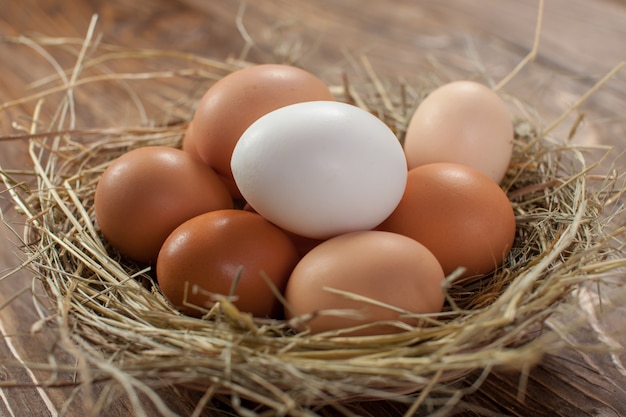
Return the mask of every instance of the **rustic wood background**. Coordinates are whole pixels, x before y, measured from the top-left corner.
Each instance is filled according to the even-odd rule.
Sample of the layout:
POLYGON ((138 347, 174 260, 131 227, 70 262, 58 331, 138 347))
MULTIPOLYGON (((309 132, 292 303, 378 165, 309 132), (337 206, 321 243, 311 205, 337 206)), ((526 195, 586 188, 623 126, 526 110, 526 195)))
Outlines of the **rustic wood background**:
MULTIPOLYGON (((54 72, 50 64, 31 48, 11 41, 19 36, 84 37, 92 14, 100 15, 96 32, 105 42, 132 47, 182 51, 219 59, 240 54, 246 43, 236 23, 238 15, 252 41, 248 57, 258 62, 291 58, 327 80, 338 83, 342 69, 364 54, 381 78, 423 82, 435 69, 440 80, 470 77, 494 84, 511 71, 532 47, 539 2, 532 0, 391 0, 387 1, 327 0, 251 0, 243 13, 238 0, 0 0, 0 105, 29 94, 32 83, 54 72)), ((548 124, 626 57, 626 2, 622 0, 546 0, 539 54, 505 89, 536 110, 537 122, 548 124)), ((519 398, 520 373, 495 371, 476 392, 468 395, 463 406, 454 411, 460 415, 563 416, 626 416, 626 372, 622 365, 626 355, 569 349, 550 356, 530 372, 524 398, 519 398)), ((66 386, 46 387, 47 372, 26 367, 29 362, 46 362, 56 338, 45 326, 38 332, 30 331, 38 318, 32 301, 30 273, 23 271, 4 278, 0 283, 0 381, 17 381, 21 386, 0 388, 0 416, 83 416, 89 414, 79 399, 67 402, 75 393, 70 376, 66 386)), ((593 96, 554 133, 563 136, 577 117, 584 116, 574 141, 612 145, 626 151, 626 71, 621 71, 593 96)), ((78 125, 82 127, 105 127, 137 124, 141 117, 122 92, 96 88, 76 97, 80 105, 78 125)), ((161 90, 135 85, 152 121, 166 117, 161 109, 184 95, 166 82, 161 90)), ((0 276, 18 265, 19 238, 7 227, 0 224, 0 276)), ((23 168, 28 160, 24 141, 0 141, 0 163, 6 168, 23 168)), ((27 125, 26 116, 33 113, 33 101, 1 112, 0 137, 16 133, 13 121, 27 125)), ((618 345, 624 343, 625 313, 619 310, 598 319, 597 325, 618 345)), ((350 404, 349 409, 360 415, 383 416, 403 415, 404 406, 397 404, 350 404)), ((179 394, 163 392, 168 407, 182 415, 189 415, 191 408, 179 394)), ((7 196, 0 191, 0 205, 4 220, 18 227, 19 221, 7 196)), ((100 415, 111 417, 130 415, 128 400, 122 398, 100 415)), ((207 416, 229 415, 228 404, 214 403, 204 411, 207 416)), ((597 335, 581 330, 571 340, 592 345, 599 343, 597 335)), ((71 67, 73 56, 56 47, 55 56, 64 67, 71 67)), ((141 71, 141 62, 134 62, 127 71, 141 71)), ((158 411, 146 404, 146 415, 158 415, 158 411)), ((167 116, 185 116, 172 110, 167 116)), ((73 363, 70 357, 58 359, 73 363)))

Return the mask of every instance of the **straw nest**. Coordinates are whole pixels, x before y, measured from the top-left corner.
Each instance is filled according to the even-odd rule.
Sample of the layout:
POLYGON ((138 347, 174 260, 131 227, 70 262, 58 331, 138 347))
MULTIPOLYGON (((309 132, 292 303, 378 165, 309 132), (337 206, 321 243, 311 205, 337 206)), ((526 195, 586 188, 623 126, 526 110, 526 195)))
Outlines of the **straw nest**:
MULTIPOLYGON (((605 175, 589 174, 597 163, 586 162, 585 149, 554 138, 521 115, 517 115, 514 155, 503 185, 514 207, 518 228, 514 247, 503 266, 487 277, 460 280, 451 275, 445 282, 446 304, 444 312, 427 318, 428 325, 394 335, 346 338, 339 333, 313 336, 292 331, 288 322, 254 319, 223 301, 202 319, 188 318, 174 311, 160 294, 150 269, 126 261, 105 243, 94 220, 93 195, 99 176, 111 161, 132 148, 150 145, 179 146, 186 122, 157 126, 142 125, 135 128, 75 129, 68 120, 79 103, 72 102, 72 93, 59 96, 58 111, 49 122, 34 116, 37 128, 5 139, 28 140, 34 183, 17 180, 17 172, 3 169, 0 173, 8 194, 26 221, 24 264, 44 286, 52 307, 42 313, 43 321, 58 330, 62 347, 77 357, 78 385, 89 391, 89 382, 100 381, 126 393, 138 412, 137 393, 146 394, 162 411, 166 408, 154 390, 164 386, 184 387, 202 393, 199 408, 216 395, 226 395, 239 413, 246 413, 239 399, 250 400, 268 412, 281 415, 312 415, 311 406, 361 399, 387 399, 412 403, 414 411, 434 397, 442 398, 435 408, 448 406, 463 396, 449 385, 476 369, 490 370, 500 366, 526 368, 563 344, 550 319, 569 303, 579 287, 611 276, 626 264, 612 217, 618 211, 623 179, 614 170, 605 175)), ((389 89, 369 70, 334 87, 337 97, 372 111, 388 124, 401 138, 407 121, 416 104, 428 92, 416 86, 389 89)), ((222 62, 155 51, 131 51, 90 43, 93 56, 81 56, 79 43, 69 44, 78 51, 79 63, 63 85, 13 103, 17 104, 81 88, 80 66, 135 56, 145 60, 158 55, 195 64, 193 71, 176 70, 167 77, 201 77, 206 85, 246 63, 237 60, 222 62)), ((108 73, 82 82, 127 83, 129 78, 108 73)))

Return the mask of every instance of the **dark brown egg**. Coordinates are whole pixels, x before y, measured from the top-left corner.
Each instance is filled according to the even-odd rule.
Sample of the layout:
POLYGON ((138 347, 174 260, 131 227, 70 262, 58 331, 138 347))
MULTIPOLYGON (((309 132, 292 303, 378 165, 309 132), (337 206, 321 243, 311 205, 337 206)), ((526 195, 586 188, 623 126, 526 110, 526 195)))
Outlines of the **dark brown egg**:
POLYGON ((182 224, 168 237, 159 254, 156 270, 158 282, 163 294, 179 310, 189 315, 197 316, 211 307, 219 297, 234 295, 234 304, 242 311, 261 317, 275 317, 282 311, 282 306, 272 291, 272 285, 279 293, 284 290, 288 277, 298 261, 298 254, 290 239, 277 227, 255 213, 242 210, 218 210, 198 216, 182 224), (271 281, 271 285, 265 280, 264 275, 271 281))

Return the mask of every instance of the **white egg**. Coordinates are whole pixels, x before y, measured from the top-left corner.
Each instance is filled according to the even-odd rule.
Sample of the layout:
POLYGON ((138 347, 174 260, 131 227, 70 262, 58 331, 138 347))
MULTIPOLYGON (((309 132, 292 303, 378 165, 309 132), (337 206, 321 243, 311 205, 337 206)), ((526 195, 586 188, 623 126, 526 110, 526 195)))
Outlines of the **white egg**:
POLYGON ((407 165, 403 150, 393 132, 377 117, 353 105, 330 101, 313 101, 286 106, 262 116, 245 131, 235 146, 231 161, 231 166, 235 181, 244 198, 257 212, 280 227, 296 234, 313 238, 326 238, 344 233, 374 228, 389 216, 402 198, 407 178, 407 165))

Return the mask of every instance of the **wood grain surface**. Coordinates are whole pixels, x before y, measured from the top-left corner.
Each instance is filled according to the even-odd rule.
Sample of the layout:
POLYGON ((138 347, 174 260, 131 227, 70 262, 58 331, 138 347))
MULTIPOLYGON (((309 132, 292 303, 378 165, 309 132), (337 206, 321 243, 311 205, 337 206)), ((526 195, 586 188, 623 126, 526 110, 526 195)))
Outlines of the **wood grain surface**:
MULTIPOLYGON (((392 0, 388 1, 326 0, 257 0, 244 4, 234 0, 0 0, 0 106, 34 92, 33 83, 55 72, 53 65, 26 39, 39 36, 83 39, 93 15, 98 14, 96 33, 106 43, 132 47, 187 52, 221 60, 247 52, 247 58, 256 62, 293 60, 333 83, 340 83, 343 70, 365 55, 380 78, 411 83, 471 78, 494 84, 508 74, 532 48, 539 1, 523 0, 392 0)), ((54 373, 30 364, 59 362, 73 366, 72 356, 50 357, 58 337, 44 325, 34 300, 46 301, 29 271, 9 272, 20 265, 21 221, 4 190, 0 189, 0 205, 3 221, 0 231, 0 416, 89 416, 88 398, 75 387, 73 372, 66 372, 50 385, 54 373), (11 388, 1 385, 2 381, 11 381, 11 388)), ((537 123, 548 125, 620 62, 626 61, 626 3, 622 0, 546 0, 537 58, 506 86, 506 91, 534 109, 537 123)), ((568 349, 549 356, 529 373, 494 371, 477 390, 470 385, 481 373, 470 376, 466 384, 467 396, 449 415, 570 416, 626 416, 626 355, 568 349)), ((132 103, 127 92, 94 85, 77 93, 78 111, 77 127, 96 128, 166 122, 187 115, 188 107, 171 106, 194 89, 201 93, 203 86, 192 83, 181 85, 164 80, 161 89, 135 84, 142 106, 132 103)), ((567 119, 554 135, 565 135, 576 118, 583 117, 574 141, 607 144, 626 151, 626 71, 619 72, 567 119)), ((34 100, 2 110, 0 117, 0 137, 6 137, 29 125, 36 104, 34 100)), ((624 346, 626 313, 619 309, 594 318, 593 325, 604 330, 616 346, 624 346)), ((20 170, 28 163, 26 141, 0 141, 0 164, 6 169, 20 170)), ((385 403, 346 404, 355 415, 394 416, 404 414, 406 405, 385 403)), ((177 391, 165 390, 161 393, 166 405, 177 415, 191 415, 193 399, 177 391)), ((70 68, 77 57, 61 45, 46 47, 63 68, 70 68)), ((122 397, 100 415, 111 417, 132 415, 129 400, 122 397)), ((571 336, 572 342, 591 346, 599 344, 598 334, 584 329, 571 336)), ((228 405, 217 401, 208 405, 201 415, 212 416, 233 414, 228 405)), ((137 60, 119 68, 128 72, 145 70, 137 60)), ((161 413, 146 400, 146 415, 155 416, 161 413)), ((323 415, 337 415, 331 408, 318 411, 323 415)))

